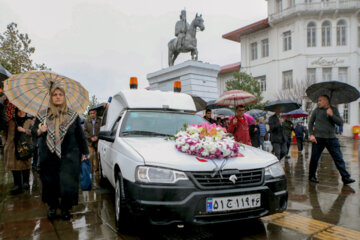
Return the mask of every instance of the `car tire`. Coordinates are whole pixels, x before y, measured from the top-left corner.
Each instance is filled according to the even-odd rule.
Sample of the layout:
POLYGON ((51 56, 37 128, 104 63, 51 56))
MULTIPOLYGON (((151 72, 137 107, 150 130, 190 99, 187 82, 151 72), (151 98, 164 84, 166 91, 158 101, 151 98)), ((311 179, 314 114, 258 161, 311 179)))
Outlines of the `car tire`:
POLYGON ((119 232, 127 232, 131 231, 132 222, 133 222, 128 210, 127 204, 125 199, 125 195, 123 179, 121 173, 118 173, 117 175, 115 187, 115 219, 116 227, 119 232))

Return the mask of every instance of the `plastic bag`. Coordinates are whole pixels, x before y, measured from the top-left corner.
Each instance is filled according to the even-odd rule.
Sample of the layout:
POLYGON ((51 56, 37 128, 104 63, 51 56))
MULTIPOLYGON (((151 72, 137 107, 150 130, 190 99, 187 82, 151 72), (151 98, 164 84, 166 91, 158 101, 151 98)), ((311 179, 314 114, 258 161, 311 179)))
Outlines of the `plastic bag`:
POLYGON ((81 188, 84 191, 90 191, 92 188, 92 181, 91 168, 89 159, 87 159, 82 161, 81 162, 80 182, 81 188))

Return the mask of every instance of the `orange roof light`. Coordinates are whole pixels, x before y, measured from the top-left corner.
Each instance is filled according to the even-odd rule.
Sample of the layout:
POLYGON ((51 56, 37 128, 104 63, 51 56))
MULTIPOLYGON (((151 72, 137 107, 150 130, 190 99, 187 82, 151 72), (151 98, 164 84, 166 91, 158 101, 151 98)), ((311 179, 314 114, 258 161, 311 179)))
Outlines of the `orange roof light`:
POLYGON ((130 89, 137 89, 138 85, 138 82, 137 77, 130 77, 130 89))
POLYGON ((174 92, 181 92, 181 81, 175 81, 174 84, 174 92))

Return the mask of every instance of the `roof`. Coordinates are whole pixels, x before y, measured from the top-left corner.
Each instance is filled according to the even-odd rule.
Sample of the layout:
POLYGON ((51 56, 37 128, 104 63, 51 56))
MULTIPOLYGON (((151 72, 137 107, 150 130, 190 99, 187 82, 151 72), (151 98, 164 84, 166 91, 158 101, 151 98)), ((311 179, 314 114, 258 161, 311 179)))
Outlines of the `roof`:
POLYGON ((270 26, 268 22, 268 18, 267 18, 251 24, 243 27, 236 30, 223 35, 222 37, 226 39, 238 42, 240 42, 240 38, 245 35, 256 32, 257 31, 262 30, 270 26))
POLYGON ((235 63, 230 64, 222 66, 221 67, 221 68, 218 74, 222 74, 236 71, 239 71, 241 66, 241 62, 237 62, 235 63))
POLYGON ((120 93, 115 94, 114 99, 118 99, 124 107, 132 109, 170 109, 175 110, 196 111, 195 105, 193 100, 191 96, 187 94, 183 93, 177 93, 169 91, 165 92, 166 91, 153 90, 136 89, 132 90, 125 90, 118 92, 120 93))

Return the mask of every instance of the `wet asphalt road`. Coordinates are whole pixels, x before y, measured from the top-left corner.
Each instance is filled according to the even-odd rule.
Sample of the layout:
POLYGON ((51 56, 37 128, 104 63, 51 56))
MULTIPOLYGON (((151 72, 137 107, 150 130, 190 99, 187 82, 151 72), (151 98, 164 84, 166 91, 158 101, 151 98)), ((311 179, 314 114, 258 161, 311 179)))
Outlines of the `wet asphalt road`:
POLYGON ((360 141, 345 138, 341 138, 341 144, 347 168, 356 182, 345 187, 329 154, 324 151, 318 172, 319 184, 314 184, 307 181, 308 166, 310 161, 311 145, 307 143, 303 152, 298 152, 295 144, 291 146, 291 158, 282 161, 288 180, 289 200, 288 208, 285 213, 269 216, 256 221, 232 223, 200 227, 194 226, 187 226, 180 228, 173 226, 164 227, 144 226, 135 223, 135 231, 128 233, 117 233, 115 229, 114 214, 114 192, 110 185, 100 187, 97 183, 97 178, 94 179, 94 190, 89 192, 80 192, 79 205, 72 209, 72 218, 69 222, 58 219, 51 221, 46 218, 47 208, 41 201, 39 177, 36 173, 31 175, 31 189, 19 195, 12 196, 8 193, 12 185, 12 174, 4 172, 2 155, 0 162, 0 239, 144 239, 274 239, 360 239, 360 195, 359 182, 360 157, 359 153, 360 141))

